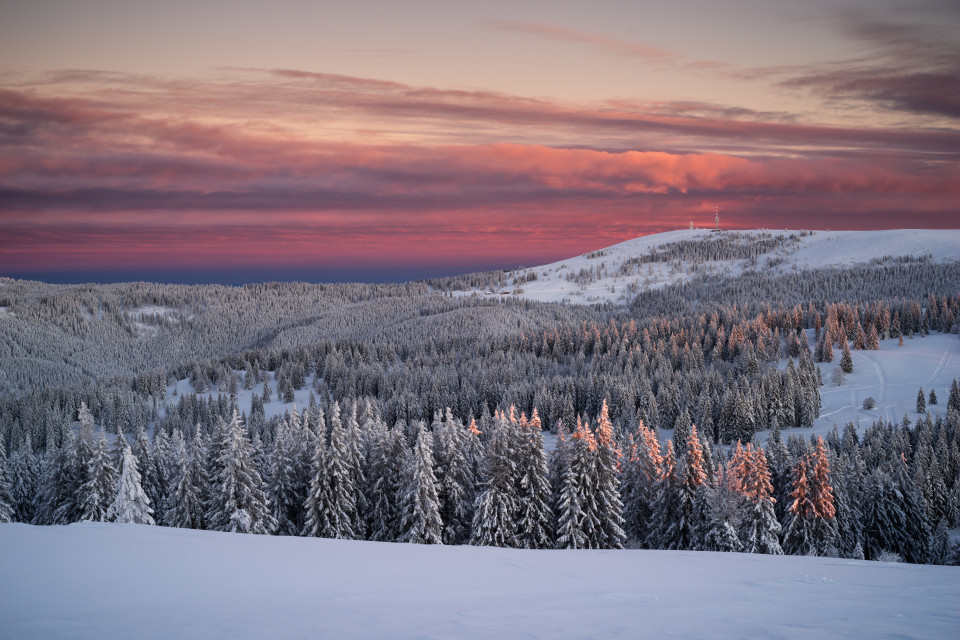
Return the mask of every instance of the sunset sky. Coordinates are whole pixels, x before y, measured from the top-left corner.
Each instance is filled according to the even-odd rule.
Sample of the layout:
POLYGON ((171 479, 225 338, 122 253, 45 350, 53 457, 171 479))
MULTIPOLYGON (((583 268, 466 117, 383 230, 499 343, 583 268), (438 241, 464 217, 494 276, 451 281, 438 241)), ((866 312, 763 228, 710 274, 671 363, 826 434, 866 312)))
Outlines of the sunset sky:
POLYGON ((177 282, 244 282, 270 280, 397 280, 548 262, 645 234, 712 223, 715 204, 726 228, 955 228, 960 226, 960 2, 948 1, 827 0, 708 0, 559 2, 434 0, 325 2, 0 0, 0 275, 62 282, 146 279, 177 282))

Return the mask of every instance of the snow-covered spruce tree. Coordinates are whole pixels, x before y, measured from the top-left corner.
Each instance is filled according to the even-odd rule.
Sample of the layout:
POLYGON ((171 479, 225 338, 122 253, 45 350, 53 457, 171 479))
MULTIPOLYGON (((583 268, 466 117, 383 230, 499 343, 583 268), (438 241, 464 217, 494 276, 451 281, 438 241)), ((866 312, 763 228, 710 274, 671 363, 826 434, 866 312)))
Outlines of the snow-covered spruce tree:
POLYGON ((740 536, 746 552, 777 555, 784 554, 778 539, 782 528, 776 517, 774 508, 773 487, 771 483, 771 474, 765 453, 762 447, 755 448, 749 442, 745 451, 739 448, 735 456, 736 463, 731 461, 731 468, 738 468, 736 488, 746 501, 746 507, 742 514, 740 536), (742 457, 742 461, 736 459, 738 454, 742 457))
POLYGON ((896 553, 900 556, 901 552, 912 544, 907 535, 906 518, 900 496, 893 481, 887 473, 879 469, 874 469, 867 481, 864 496, 863 529, 863 551, 865 559, 874 560, 886 553, 896 553))
POLYGON ((73 490, 71 474, 71 467, 69 459, 71 455, 73 434, 72 430, 68 430, 61 446, 53 444, 47 448, 46 453, 40 458, 35 508, 35 513, 32 523, 38 525, 67 524, 59 521, 62 505, 73 500, 73 490))
POLYGON ((837 455, 831 451, 831 479, 834 492, 837 531, 838 535, 837 548, 841 556, 852 558, 856 557, 858 544, 860 549, 859 554, 863 554, 862 525, 862 479, 860 475, 866 473, 862 468, 857 466, 856 453, 837 455))
POLYGON ((85 480, 78 490, 77 500, 80 511, 80 519, 86 521, 103 522, 107 520, 107 513, 116 496, 117 486, 117 471, 113 464, 112 458, 103 429, 101 428, 92 456, 87 460, 85 472, 85 480))
MULTIPOLYGON (((620 491, 620 471, 621 453, 613 439, 613 426, 610 420, 606 399, 604 399, 597 421, 597 430, 596 441, 597 445, 596 464, 597 492, 598 509, 600 514, 600 535, 597 546, 601 548, 612 549, 621 549, 626 536, 624 529, 623 506, 620 491)), ((702 454, 696 434, 696 427, 691 425, 691 435, 696 442, 702 464, 702 454)))
MULTIPOLYGON (((661 473, 658 485, 658 493, 652 509, 649 531, 645 544, 646 548, 657 549, 679 549, 679 539, 677 526, 679 520, 678 505, 681 480, 678 476, 677 461, 672 440, 668 440, 666 453, 661 464, 661 473)), ((682 475, 682 458, 680 462, 681 467, 680 471, 682 475)))
POLYGON ((253 461, 253 448, 241 423, 238 411, 234 409, 231 421, 222 436, 223 440, 218 447, 220 454, 218 461, 219 474, 213 481, 208 521, 211 530, 241 533, 268 534, 274 529, 275 523, 269 513, 268 502, 262 487, 262 481, 253 461))
POLYGON ((314 444, 314 451, 311 461, 311 480, 307 498, 304 504, 305 520, 304 528, 300 535, 311 537, 334 537, 335 529, 330 519, 332 511, 330 504, 331 499, 327 479, 328 464, 327 459, 329 455, 327 444, 324 437, 318 437, 314 444))
MULTIPOLYGON (((174 435, 170 434, 163 428, 155 428, 150 459, 152 463, 144 473, 144 477, 149 477, 151 482, 158 494, 157 499, 152 504, 154 511, 154 517, 158 525, 166 525, 165 517, 169 506, 169 501, 175 490, 175 480, 177 473, 176 444, 174 435)), ((182 433, 178 429, 177 433, 182 437, 182 433)))
POLYGON ((685 406, 679 413, 673 426, 674 426, 673 440, 678 443, 686 443, 689 435, 692 422, 689 412, 685 406))
POLYGON ((516 477, 516 452, 513 447, 516 441, 510 423, 499 414, 491 428, 493 432, 488 442, 481 493, 477 497, 472 525, 470 545, 513 547, 517 546, 517 524, 520 507, 516 489, 518 483, 516 477))
POLYGON ((920 388, 917 395, 915 408, 917 413, 922 414, 926 412, 926 399, 922 388, 920 388))
POLYGON ((948 397, 947 408, 948 414, 951 410, 959 414, 960 414, 960 387, 956 378, 951 382, 951 385, 948 397))
MULTIPOLYGON (((139 424, 132 446, 132 452, 137 461, 138 469, 141 479, 141 486, 150 500, 150 504, 155 508, 162 503, 164 497, 163 491, 154 462, 153 447, 144 426, 139 424)), ((158 516, 157 520, 162 522, 162 518, 158 516)))
POLYGON ((122 523, 154 525, 155 521, 152 516, 153 510, 150 506, 150 502, 141 485, 141 479, 136 458, 130 448, 124 448, 123 461, 118 482, 116 496, 107 513, 107 519, 114 522, 122 523))
POLYGON ((604 541, 597 474, 597 441, 588 424, 578 419, 576 431, 571 436, 570 462, 566 470, 557 517, 557 547, 570 549, 585 548, 600 548, 604 541))
POLYGON ((368 509, 363 491, 366 481, 364 475, 365 458, 364 453, 364 437, 357 416, 357 402, 351 402, 346 427, 345 441, 346 447, 346 463, 349 476, 349 484, 352 488, 353 504, 350 516, 355 538, 362 539, 367 538, 366 525, 366 513, 368 509))
POLYGON ((647 428, 641 419, 638 424, 636 432, 632 436, 622 473, 622 491, 624 506, 625 531, 629 539, 642 543, 646 541, 650 531, 651 518, 658 493, 658 485, 663 461, 660 451, 660 443, 653 431, 647 428))
POLYGON ((267 493, 270 503, 272 516, 276 523, 276 533, 280 535, 297 535, 300 531, 297 522, 306 497, 301 491, 303 470, 299 468, 301 441, 302 433, 294 433, 295 425, 300 423, 295 407, 290 422, 282 420, 277 427, 272 448, 269 453, 269 465, 270 471, 267 484, 267 493))
POLYGON ((565 461, 557 467, 562 471, 562 475, 556 512, 557 518, 557 530, 556 547, 563 549, 574 549, 589 548, 590 540, 585 530, 584 495, 583 485, 588 482, 586 478, 592 470, 592 456, 589 450, 593 441, 592 435, 584 426, 578 416, 576 429, 571 436, 564 452, 565 461))
POLYGON ((821 436, 816 436, 813 449, 798 460, 793 472, 792 490, 790 495, 791 503, 788 510, 783 546, 785 552, 796 555, 827 555, 836 551, 837 539, 833 493, 829 478, 829 463, 824 442, 821 436))
POLYGON ((451 410, 447 407, 445 419, 441 427, 433 433, 436 452, 435 460, 438 478, 438 492, 441 517, 444 523, 443 538, 444 544, 461 544, 469 537, 473 503, 475 499, 473 468, 467 458, 467 448, 464 443, 467 433, 466 428, 458 421, 454 420, 451 410))
POLYGON ((7 463, 10 482, 10 494, 14 521, 27 523, 32 522, 36 512, 40 473, 40 467, 39 462, 32 452, 31 436, 28 432, 23 446, 13 451, 7 463))
POLYGON ((933 534, 931 539, 929 561, 931 564, 946 565, 950 564, 951 548, 951 538, 948 531, 946 520, 942 519, 938 524, 933 534))
POLYGON ((908 544, 898 552, 906 562, 918 564, 928 562, 930 531, 926 521, 926 510, 923 503, 923 497, 910 476, 908 465, 902 453, 895 463, 895 484, 904 515, 904 530, 908 544))
POLYGON ((677 461, 679 481, 676 494, 675 513, 677 517, 664 532, 664 538, 673 542, 670 548, 681 549, 700 549, 704 532, 706 512, 705 498, 702 494, 701 488, 706 481, 703 452, 696 427, 692 425, 685 446, 685 455, 677 461))
POLYGON ((339 404, 335 402, 331 409, 330 442, 328 446, 319 438, 311 466, 312 478, 306 504, 307 517, 303 535, 343 539, 353 539, 357 536, 353 528, 357 490, 353 485, 349 462, 350 456, 348 447, 346 430, 340 418, 339 404))
POLYGON ((403 533, 401 508, 405 489, 404 473, 410 463, 411 452, 407 445, 404 426, 399 423, 392 429, 384 429, 383 435, 375 443, 369 478, 373 484, 370 494, 370 519, 369 531, 371 540, 390 542, 399 541, 403 533))
POLYGON ((426 424, 421 421, 419 425, 417 439, 412 457, 406 473, 407 484, 403 502, 403 524, 404 532, 402 537, 404 541, 420 544, 442 544, 443 523, 440 516, 440 507, 437 491, 437 482, 433 470, 432 447, 432 435, 427 429, 426 424))
POLYGON ((82 490, 88 479, 88 468, 95 454, 96 442, 94 431, 94 420, 85 403, 82 401, 79 409, 76 433, 69 432, 63 442, 64 456, 56 461, 62 467, 59 471, 60 489, 60 498, 52 524, 65 524, 83 520, 82 504, 86 495, 82 490))
POLYGON ((707 521, 701 547, 704 551, 740 552, 744 549, 739 537, 738 531, 743 509, 744 499, 734 486, 738 483, 729 472, 729 468, 721 466, 717 472, 717 481, 715 486, 704 485, 701 489, 707 500, 707 521))
POLYGON ((852 356, 847 342, 845 338, 843 341, 843 347, 842 356, 840 362, 840 366, 843 372, 848 374, 853 372, 854 369, 852 356))
POLYGON ((0 432, 0 523, 8 523, 13 521, 14 515, 13 501, 11 493, 11 484, 8 470, 5 441, 2 432, 0 432))
POLYGON ((520 459, 522 466, 522 473, 520 491, 521 517, 518 527, 518 547, 530 549, 552 548, 553 544, 555 520, 551 504, 551 490, 546 455, 543 447, 542 426, 536 407, 534 408, 530 420, 521 418, 520 425, 521 429, 527 436, 520 459))
POLYGON ((208 482, 205 472, 202 448, 198 448, 197 442, 203 431, 198 431, 189 447, 183 438, 179 438, 176 443, 177 467, 178 472, 175 481, 173 494, 168 500, 168 510, 164 520, 168 526, 195 529, 202 529, 205 525, 204 485, 208 482))
POLYGON ((550 483, 552 500, 551 504, 555 516, 559 516, 564 483, 570 462, 572 446, 568 431, 563 422, 559 421, 557 425, 557 443, 548 458, 548 479, 550 483))

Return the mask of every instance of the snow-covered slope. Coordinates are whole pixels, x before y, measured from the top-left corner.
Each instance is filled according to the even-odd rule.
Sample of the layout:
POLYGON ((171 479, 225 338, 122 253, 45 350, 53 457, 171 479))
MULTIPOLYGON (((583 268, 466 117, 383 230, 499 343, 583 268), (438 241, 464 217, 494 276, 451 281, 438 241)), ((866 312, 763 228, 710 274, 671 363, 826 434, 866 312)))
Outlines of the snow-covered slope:
POLYGON ((285 537, 268 537, 130 525, 84 523, 64 527, 0 526, 0 637, 9 638, 588 638, 955 638, 960 625, 960 569, 820 558, 689 552, 629 551, 537 551, 468 547, 443 547, 285 537))
POLYGON ((564 301, 576 303, 615 302, 629 299, 638 290, 656 288, 685 281, 699 274, 712 273, 735 275, 749 268, 763 269, 769 272, 782 272, 871 262, 876 259, 906 256, 917 258, 928 255, 935 260, 960 260, 960 230, 813 231, 769 230, 725 231, 718 234, 708 230, 697 229, 667 232, 640 237, 593 252, 550 264, 513 272, 516 282, 497 292, 481 292, 485 295, 509 295, 543 301, 564 301), (663 250, 673 243, 686 242, 708 243, 724 238, 743 243, 768 238, 784 238, 779 246, 753 261, 748 259, 708 260, 696 265, 688 261, 656 261, 630 265, 629 261, 663 250), (575 281, 582 270, 594 272, 575 281), (537 280, 530 280, 534 273, 537 280))

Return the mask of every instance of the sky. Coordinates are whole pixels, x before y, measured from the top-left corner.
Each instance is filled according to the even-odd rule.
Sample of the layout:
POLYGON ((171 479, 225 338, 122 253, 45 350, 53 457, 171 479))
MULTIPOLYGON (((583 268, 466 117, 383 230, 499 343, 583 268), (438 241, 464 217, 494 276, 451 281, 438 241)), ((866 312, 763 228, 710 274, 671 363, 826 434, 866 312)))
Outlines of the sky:
POLYGON ((0 275, 57 282, 141 280, 238 283, 270 280, 393 281, 546 263, 650 233, 711 224, 718 207, 724 228, 957 228, 960 224, 960 3, 949 1, 832 0, 625 1, 524 1, 248 1, 0 0, 0 275))

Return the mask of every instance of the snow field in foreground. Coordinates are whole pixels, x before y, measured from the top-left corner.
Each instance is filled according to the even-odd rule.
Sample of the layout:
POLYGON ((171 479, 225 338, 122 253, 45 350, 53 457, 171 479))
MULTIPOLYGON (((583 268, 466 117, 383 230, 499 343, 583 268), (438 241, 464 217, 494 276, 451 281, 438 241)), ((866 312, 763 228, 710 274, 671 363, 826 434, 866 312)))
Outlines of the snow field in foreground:
POLYGON ((131 525, 81 523, 68 526, 0 525, 0 637, 9 638, 587 638, 762 638, 957 638, 960 631, 960 569, 821 558, 692 552, 634 551, 533 551, 470 547, 444 547, 302 538, 269 537, 131 525))

